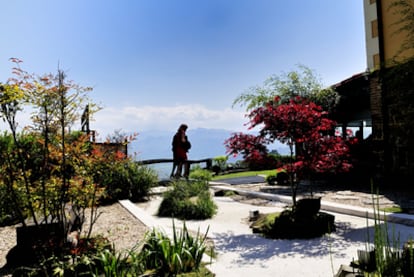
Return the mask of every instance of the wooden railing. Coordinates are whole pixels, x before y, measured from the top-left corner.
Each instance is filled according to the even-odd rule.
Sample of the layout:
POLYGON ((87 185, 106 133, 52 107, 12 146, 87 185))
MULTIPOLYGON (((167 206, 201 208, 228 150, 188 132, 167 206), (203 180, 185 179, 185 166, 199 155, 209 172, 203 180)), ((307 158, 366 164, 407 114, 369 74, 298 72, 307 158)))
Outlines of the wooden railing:
MULTIPOLYGON (((140 164, 145 165, 149 164, 166 163, 173 163, 173 159, 150 159, 146 160, 136 161, 140 164)), ((187 161, 190 165, 193 164, 205 163, 206 164, 205 168, 207 169, 211 169, 212 167, 212 158, 205 158, 207 159, 193 160, 189 160, 187 161)))

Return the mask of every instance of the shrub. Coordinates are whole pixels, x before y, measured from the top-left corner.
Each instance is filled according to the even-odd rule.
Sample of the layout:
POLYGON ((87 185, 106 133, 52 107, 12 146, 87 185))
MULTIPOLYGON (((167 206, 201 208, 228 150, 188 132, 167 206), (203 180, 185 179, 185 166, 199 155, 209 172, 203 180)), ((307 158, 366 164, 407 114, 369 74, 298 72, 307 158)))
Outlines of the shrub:
POLYGON ((121 199, 129 199, 132 201, 138 201, 144 199, 148 196, 150 188, 157 184, 158 180, 158 176, 155 170, 145 166, 142 166, 133 161, 134 160, 126 160, 118 161, 111 164, 97 164, 95 175, 97 181, 105 188, 105 194, 100 200, 101 203, 112 203, 121 199))
POLYGON ((266 176, 266 180, 267 184, 272 185, 276 185, 277 183, 277 175, 275 172, 274 174, 270 174, 266 176))
POLYGON ((276 213, 264 214, 260 215, 257 219, 251 226, 253 233, 257 233, 268 234, 271 232, 272 228, 275 218, 279 216, 281 212, 274 212, 276 213))
POLYGON ((213 165, 217 167, 219 170, 219 172, 222 171, 226 170, 226 165, 228 158, 228 156, 224 155, 220 156, 217 156, 213 158, 213 165))
MULTIPOLYGON (((71 226, 66 208, 71 207, 77 220, 77 228, 81 230, 84 222, 84 215, 87 208, 92 208, 91 215, 95 216, 96 200, 101 192, 91 178, 88 168, 94 158, 87 147, 90 137, 84 134, 73 135, 70 130, 75 121, 81 117, 81 111, 84 102, 91 102, 86 93, 91 89, 82 87, 70 81, 66 81, 66 74, 59 69, 56 75, 48 74, 40 76, 28 73, 21 69, 19 65, 21 61, 17 59, 11 59, 16 65, 13 69, 14 78, 10 78, 8 83, 0 86, 0 116, 6 123, 8 130, 0 140, 0 185, 2 192, 6 192, 11 199, 8 203, 12 208, 24 229, 28 230, 34 226, 41 228, 58 225, 62 227, 62 231, 56 233, 57 240, 61 243, 65 243, 71 226), (20 125, 17 120, 24 107, 32 111, 29 125, 20 125), (26 217, 30 217, 31 221, 25 221, 26 217)), ((24 249, 28 250, 25 254, 29 257, 36 254, 38 242, 31 241, 30 247, 22 246, 18 239, 18 250, 24 249)), ((91 104, 90 114, 92 114, 97 105, 91 104)), ((95 221, 91 220, 90 228, 95 221)), ((46 245, 47 241, 41 243, 46 245)))
POLYGON ((131 201, 138 201, 148 197, 149 192, 151 188, 158 184, 158 176, 155 170, 151 168, 144 166, 139 166, 134 162, 130 162, 129 173, 129 179, 131 183, 130 189, 131 201))
MULTIPOLYGON (((10 205, 8 204, 13 200, 8 192, 6 187, 1 185, 0 186, 0 227, 5 226, 12 225, 18 223, 19 219, 19 216, 17 211, 10 205)), ((18 197, 16 198, 20 199, 22 198, 18 197)))
POLYGON ((246 161, 242 160, 240 160, 236 161, 233 165, 233 168, 238 169, 247 169, 248 167, 248 163, 247 165, 246 161))
POLYGON ((266 176, 266 182, 270 185, 287 185, 289 181, 289 177, 285 170, 283 169, 276 169, 275 173, 274 174, 270 174, 266 176))
MULTIPOLYGON (((374 237, 370 238, 370 233, 367 227, 367 240, 365 248, 367 250, 372 250, 373 262, 369 263, 360 257, 356 262, 352 262, 352 264, 360 269, 365 273, 369 272, 376 276, 413 276, 412 274, 414 266, 413 265, 412 246, 410 246, 411 242, 409 241, 405 244, 402 251, 399 249, 400 245, 399 235, 395 234, 394 230, 390 232, 387 220, 384 213, 382 216, 379 206, 378 190, 375 198, 373 193, 372 196, 372 201, 374 217, 373 236, 374 237)), ((373 183, 371 180, 371 188, 373 191, 373 183)), ((362 252, 360 249, 358 252, 362 252)))
MULTIPOLYGON (((102 273, 103 271, 99 261, 100 256, 109 252, 115 254, 115 251, 107 239, 101 236, 95 236, 97 237, 81 238, 75 248, 69 248, 68 245, 56 245, 57 248, 54 255, 50 255, 50 250, 45 246, 39 246, 45 249, 37 249, 39 250, 38 262, 19 267, 13 270, 13 276, 66 276, 99 276, 97 275, 91 275, 91 273, 102 273)), ((104 275, 107 276, 115 276, 113 275, 104 275)))
POLYGON ((192 179, 193 179, 201 181, 210 181, 212 178, 212 174, 209 170, 203 169, 199 167, 197 167, 191 171, 189 176, 191 180, 192 179))
POLYGON ((204 219, 211 218, 216 213, 217 207, 212 198, 208 187, 208 183, 204 181, 200 181, 188 182, 179 180, 172 183, 172 189, 166 192, 158 210, 158 216, 173 217, 181 219, 204 219))
POLYGON ((283 210, 279 216, 275 218, 274 222, 271 229, 265 229, 266 232, 262 234, 266 237, 284 239, 309 238, 313 238, 322 236, 323 234, 328 233, 335 231, 334 216, 326 213, 320 212, 312 217, 297 217, 293 211, 289 210, 283 210))
POLYGON ((277 164, 275 160, 271 157, 266 154, 264 155, 253 155, 248 159, 246 159, 246 161, 250 170, 266 170, 274 168, 276 168, 277 164))

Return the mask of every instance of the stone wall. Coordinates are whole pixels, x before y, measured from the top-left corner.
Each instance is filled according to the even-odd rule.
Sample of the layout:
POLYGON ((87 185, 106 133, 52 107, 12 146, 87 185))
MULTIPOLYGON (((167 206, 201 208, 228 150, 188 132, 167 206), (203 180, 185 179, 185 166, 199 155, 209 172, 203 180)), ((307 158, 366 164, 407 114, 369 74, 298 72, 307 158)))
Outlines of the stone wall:
POLYGON ((373 153, 375 157, 375 166, 377 175, 381 180, 385 180, 387 184, 393 185, 407 183, 414 175, 414 157, 413 153, 414 147, 413 133, 414 121, 414 64, 409 63, 388 70, 385 72, 375 72, 370 75, 370 92, 372 124, 372 139, 373 153))

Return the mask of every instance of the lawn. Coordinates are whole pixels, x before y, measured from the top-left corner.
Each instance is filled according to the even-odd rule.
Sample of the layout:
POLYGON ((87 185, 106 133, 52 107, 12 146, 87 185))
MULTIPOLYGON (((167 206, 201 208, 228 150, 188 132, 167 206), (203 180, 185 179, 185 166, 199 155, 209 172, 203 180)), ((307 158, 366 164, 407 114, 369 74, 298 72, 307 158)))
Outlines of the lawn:
POLYGON ((219 180, 231 178, 244 177, 255 176, 259 175, 263 176, 267 176, 271 174, 275 174, 276 173, 276 169, 272 169, 270 170, 252 171, 247 171, 232 173, 214 176, 212 180, 214 181, 219 180))

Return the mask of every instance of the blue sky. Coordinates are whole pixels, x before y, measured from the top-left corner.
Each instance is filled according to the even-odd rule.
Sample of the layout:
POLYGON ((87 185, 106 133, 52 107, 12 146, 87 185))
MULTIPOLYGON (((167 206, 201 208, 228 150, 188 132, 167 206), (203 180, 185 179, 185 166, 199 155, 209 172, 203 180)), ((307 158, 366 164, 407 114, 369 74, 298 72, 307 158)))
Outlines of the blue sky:
POLYGON ((55 72, 58 66, 67 72, 68 78, 82 85, 94 87, 90 95, 94 102, 102 105, 104 109, 97 113, 91 127, 103 136, 116 130, 127 132, 144 132, 151 129, 174 130, 184 121, 192 128, 219 128, 233 130, 245 130, 242 124, 246 122, 244 107, 232 107, 233 100, 250 87, 262 84, 267 77, 297 69, 298 63, 312 68, 326 85, 332 85, 366 69, 363 3, 359 0, 162 0, 59 0, 44 0, 30 1, 16 0, 2 2, 2 15, 0 19, 0 31, 2 38, 0 49, 0 82, 5 82, 11 75, 11 64, 8 59, 15 56, 25 62, 21 65, 25 70, 39 74, 55 72))

